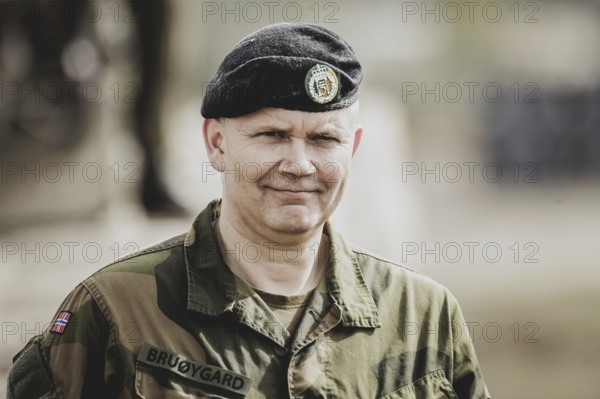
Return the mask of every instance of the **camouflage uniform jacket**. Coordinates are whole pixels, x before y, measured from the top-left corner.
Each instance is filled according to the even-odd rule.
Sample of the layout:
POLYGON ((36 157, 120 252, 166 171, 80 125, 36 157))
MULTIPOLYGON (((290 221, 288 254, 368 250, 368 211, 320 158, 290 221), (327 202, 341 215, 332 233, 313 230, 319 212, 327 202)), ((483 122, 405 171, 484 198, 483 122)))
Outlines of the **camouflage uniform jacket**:
POLYGON ((210 222, 218 216, 220 202, 213 201, 197 218, 191 230, 101 269, 74 289, 59 308, 51 328, 32 339, 17 356, 9 374, 8 398, 195 398, 199 397, 220 398, 487 398, 488 394, 457 301, 445 288, 418 273, 365 252, 348 247, 327 223, 324 230, 331 240, 329 269, 312 296, 296 332, 291 336, 253 289, 231 273, 220 255, 210 222))

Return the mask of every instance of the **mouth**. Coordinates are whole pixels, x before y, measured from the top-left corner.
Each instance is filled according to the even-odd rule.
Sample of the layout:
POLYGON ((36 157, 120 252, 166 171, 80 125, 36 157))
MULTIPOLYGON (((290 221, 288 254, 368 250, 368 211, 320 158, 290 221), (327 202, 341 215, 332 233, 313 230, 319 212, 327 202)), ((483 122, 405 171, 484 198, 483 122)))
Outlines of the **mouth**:
POLYGON ((281 195, 282 195, 295 198, 299 198, 304 197, 317 193, 318 190, 313 190, 293 188, 280 188, 272 187, 268 186, 267 188, 281 195))

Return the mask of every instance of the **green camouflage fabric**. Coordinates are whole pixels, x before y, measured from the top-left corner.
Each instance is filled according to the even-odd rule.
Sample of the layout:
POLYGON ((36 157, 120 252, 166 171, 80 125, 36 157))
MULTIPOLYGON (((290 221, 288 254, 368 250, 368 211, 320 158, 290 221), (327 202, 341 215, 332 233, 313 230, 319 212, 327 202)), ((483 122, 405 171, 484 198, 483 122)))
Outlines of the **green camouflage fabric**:
POLYGON ((327 222, 324 230, 331 240, 329 269, 312 296, 295 333, 291 335, 252 288, 234 275, 224 263, 214 237, 211 223, 219 214, 220 201, 213 201, 197 218, 189 232, 163 242, 101 269, 74 289, 58 309, 72 314, 62 334, 47 331, 33 338, 15 358, 8 380, 8 398, 328 398, 489 398, 465 323, 457 302, 448 290, 423 275, 361 250, 349 248, 327 222))

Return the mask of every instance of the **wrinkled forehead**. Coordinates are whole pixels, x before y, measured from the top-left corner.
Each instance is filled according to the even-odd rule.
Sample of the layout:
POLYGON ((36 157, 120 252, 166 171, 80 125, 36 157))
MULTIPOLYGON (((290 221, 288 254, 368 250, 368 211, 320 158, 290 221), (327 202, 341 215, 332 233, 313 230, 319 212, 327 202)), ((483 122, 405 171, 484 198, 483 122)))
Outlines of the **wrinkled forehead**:
POLYGON ((219 120, 225 127, 237 130, 248 131, 261 130, 296 131, 337 130, 341 132, 350 132, 354 130, 358 124, 359 106, 358 101, 350 107, 332 111, 322 112, 309 112, 269 107, 262 108, 252 113, 237 117, 231 118, 219 118, 219 120))

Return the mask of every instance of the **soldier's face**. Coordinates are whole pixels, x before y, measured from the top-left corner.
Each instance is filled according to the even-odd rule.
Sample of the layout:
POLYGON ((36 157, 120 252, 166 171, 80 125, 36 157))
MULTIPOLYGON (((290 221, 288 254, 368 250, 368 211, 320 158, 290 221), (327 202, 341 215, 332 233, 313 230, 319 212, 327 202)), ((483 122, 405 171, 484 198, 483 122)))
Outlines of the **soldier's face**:
POLYGON ((234 226, 243 232, 264 237, 311 234, 325 222, 333 212, 340 201, 346 182, 352 157, 357 149, 362 131, 357 122, 358 103, 349 108, 327 112, 310 112, 293 111, 276 108, 264 108, 251 114, 229 119, 205 121, 204 133, 210 160, 223 175, 223 214, 227 214, 234 226))

